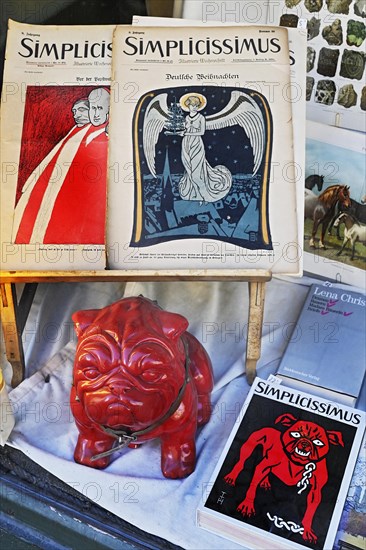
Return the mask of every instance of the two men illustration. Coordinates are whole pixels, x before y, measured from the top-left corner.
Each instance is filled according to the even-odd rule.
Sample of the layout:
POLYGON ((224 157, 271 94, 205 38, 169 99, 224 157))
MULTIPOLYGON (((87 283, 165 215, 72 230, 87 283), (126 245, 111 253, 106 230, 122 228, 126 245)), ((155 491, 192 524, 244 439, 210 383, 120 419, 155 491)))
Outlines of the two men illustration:
POLYGON ((108 138, 106 131, 109 117, 109 106, 110 94, 104 87, 91 90, 87 98, 81 98, 74 102, 72 109, 75 124, 62 140, 57 143, 30 175, 22 188, 22 194, 15 208, 13 227, 13 241, 17 244, 39 243, 48 244, 103 244, 105 240, 106 194, 106 181, 108 138))

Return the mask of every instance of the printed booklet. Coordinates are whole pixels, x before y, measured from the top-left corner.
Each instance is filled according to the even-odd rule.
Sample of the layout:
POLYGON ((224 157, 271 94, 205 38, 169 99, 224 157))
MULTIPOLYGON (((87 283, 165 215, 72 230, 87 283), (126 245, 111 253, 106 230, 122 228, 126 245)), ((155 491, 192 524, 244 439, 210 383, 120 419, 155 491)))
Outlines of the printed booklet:
POLYGON ((249 394, 207 487, 206 494, 197 511, 197 522, 199 526, 250 548, 280 550, 287 548, 311 548, 315 550, 328 550, 332 548, 361 443, 365 427, 365 412, 336 403, 285 386, 276 379, 268 381, 257 378, 254 382, 249 394))
POLYGON ((107 241, 118 244, 118 258, 112 249, 108 259, 110 267, 120 269, 229 269, 250 268, 267 269, 275 273, 300 274, 302 267, 297 214, 288 33, 286 28, 250 26, 175 27, 121 26, 116 28, 113 39, 113 87, 118 95, 111 104, 110 141, 110 166, 116 168, 114 176, 110 171, 107 241))
POLYGON ((311 286, 305 302, 279 366, 277 374, 287 385, 353 406, 354 406, 361 390, 365 373, 366 355, 365 347, 366 319, 366 295, 363 291, 358 292, 333 284, 323 285, 319 283, 311 286))
POLYGON ((1 269, 36 270, 96 270, 105 268, 105 236, 107 192, 108 121, 109 115, 113 26, 87 26, 83 32, 76 26, 49 26, 21 24, 10 20, 8 29, 1 111, 1 151, 2 161, 1 204, 1 269))
MULTIPOLYGON (((305 132, 306 126, 305 109, 306 105, 303 99, 305 95, 306 81, 306 29, 298 28, 287 28, 288 34, 290 62, 290 77, 292 96, 292 113, 294 158, 296 189, 296 196, 298 223, 298 236, 299 242, 303 242, 303 236, 304 186, 303 175, 305 171, 305 132)), ((205 26, 202 21, 189 19, 171 18, 143 16, 133 16, 133 25, 142 26, 181 26, 185 27, 194 26, 205 26)), ((210 25, 215 26, 225 24, 219 21, 210 21, 210 25)), ((242 23, 236 26, 239 33, 241 27, 247 25, 242 23)), ((227 26, 231 23, 225 23, 227 26)))

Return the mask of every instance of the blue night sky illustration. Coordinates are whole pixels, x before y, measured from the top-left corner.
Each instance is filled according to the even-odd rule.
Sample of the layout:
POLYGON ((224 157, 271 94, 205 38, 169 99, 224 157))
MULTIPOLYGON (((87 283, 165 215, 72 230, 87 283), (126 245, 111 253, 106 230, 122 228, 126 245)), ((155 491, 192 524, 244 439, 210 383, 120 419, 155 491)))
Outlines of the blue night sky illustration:
MULTIPOLYGON (((216 131, 206 130, 203 140, 205 145, 206 157, 211 166, 224 165, 233 173, 250 173, 253 169, 253 160, 252 149, 248 138, 241 127, 235 126, 216 131)), ((205 116, 218 113, 226 106, 230 99, 233 88, 225 88, 213 86, 180 87, 159 90, 160 93, 168 93, 168 106, 172 102, 179 102, 180 97, 188 92, 196 92, 204 95, 207 100, 206 107, 200 112, 205 116)), ((166 147, 169 147, 169 159, 172 173, 182 173, 184 169, 181 160, 181 148, 182 138, 178 136, 165 136, 162 131, 156 147, 156 168, 157 174, 162 173, 164 164, 166 147)), ((142 163, 142 170, 149 173, 143 155, 142 142, 140 144, 142 163)), ((142 125, 138 131, 142 132, 142 125)), ((145 111, 143 106, 141 113, 145 111)), ((185 111, 184 116, 188 115, 185 111)))

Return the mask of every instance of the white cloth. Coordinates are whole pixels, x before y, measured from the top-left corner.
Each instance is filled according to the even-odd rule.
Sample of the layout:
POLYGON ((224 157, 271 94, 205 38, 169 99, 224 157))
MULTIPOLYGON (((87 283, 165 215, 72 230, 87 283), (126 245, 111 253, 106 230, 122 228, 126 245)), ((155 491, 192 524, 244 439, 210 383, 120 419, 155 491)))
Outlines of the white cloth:
MULTIPOLYGON (((9 443, 46 469, 106 509, 141 529, 188 549, 202 550, 241 548, 236 544, 196 527, 195 519, 196 509, 205 491, 213 470, 249 389, 244 374, 244 361, 248 304, 247 283, 189 282, 167 283, 131 283, 126 286, 125 296, 142 294, 152 299, 157 299, 162 308, 185 315, 190 322, 189 330, 203 343, 212 359, 214 369, 215 385, 212 395, 213 412, 211 421, 197 433, 197 464, 194 473, 184 480, 168 480, 162 476, 160 468, 160 450, 158 441, 150 441, 138 448, 124 450, 105 471, 100 471, 76 464, 72 459, 78 433, 70 411, 69 398, 76 338, 70 334, 70 313, 78 309, 101 307, 118 299, 122 286, 102 283, 45 285, 38 294, 42 299, 35 313, 38 328, 26 350, 27 357, 31 364, 31 376, 9 394, 16 417, 16 424, 9 443), (63 327, 58 339, 46 338, 47 328, 57 334, 56 326, 63 327), (40 352, 39 366, 44 365, 35 372, 36 356, 40 352)), ((296 282, 274 279, 266 285, 266 297, 261 358, 258 365, 258 374, 263 378, 274 373, 305 299, 311 280, 302 278, 296 282)))

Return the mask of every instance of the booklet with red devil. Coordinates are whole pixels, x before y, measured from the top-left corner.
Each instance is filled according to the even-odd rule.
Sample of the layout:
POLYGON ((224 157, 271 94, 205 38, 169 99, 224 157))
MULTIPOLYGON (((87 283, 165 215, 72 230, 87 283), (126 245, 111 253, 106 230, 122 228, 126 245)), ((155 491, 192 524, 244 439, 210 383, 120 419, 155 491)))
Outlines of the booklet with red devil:
POLYGON ((257 378, 253 385, 212 476, 197 514, 197 525, 251 548, 311 548, 315 550, 332 548, 364 431, 366 417, 362 411, 283 386, 276 378, 274 382, 257 378))

